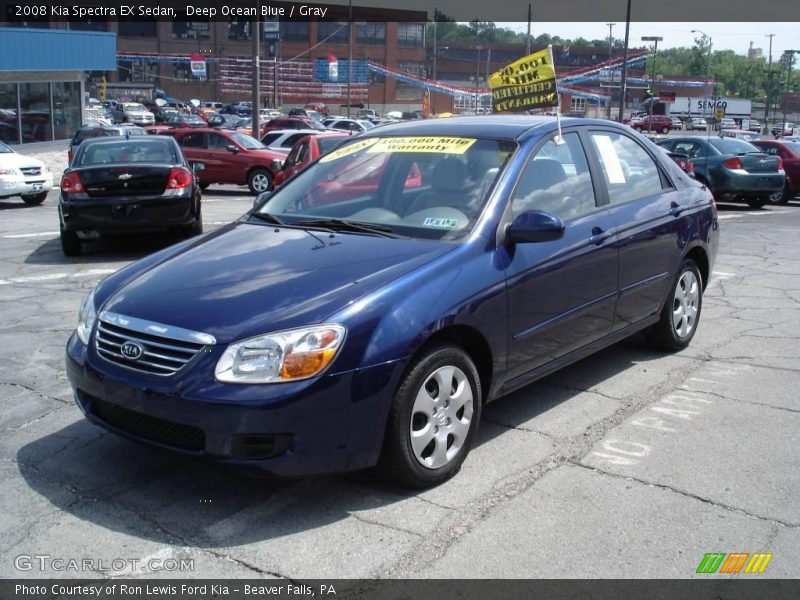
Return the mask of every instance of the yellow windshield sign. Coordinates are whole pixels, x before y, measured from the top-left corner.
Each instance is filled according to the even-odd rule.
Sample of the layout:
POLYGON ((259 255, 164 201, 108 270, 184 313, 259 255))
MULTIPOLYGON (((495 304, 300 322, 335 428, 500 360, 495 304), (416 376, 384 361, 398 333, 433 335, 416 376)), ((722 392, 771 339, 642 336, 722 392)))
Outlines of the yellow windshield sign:
POLYGON ((376 144, 369 148, 368 153, 379 153, 386 152, 391 153, 402 152, 425 153, 458 154, 463 154, 478 140, 470 138, 430 136, 428 137, 401 137, 383 138, 376 144))
POLYGON ((330 153, 320 158, 319 162, 325 162, 332 161, 345 156, 358 152, 375 144, 381 139, 379 138, 372 138, 370 139, 366 139, 346 146, 330 153))

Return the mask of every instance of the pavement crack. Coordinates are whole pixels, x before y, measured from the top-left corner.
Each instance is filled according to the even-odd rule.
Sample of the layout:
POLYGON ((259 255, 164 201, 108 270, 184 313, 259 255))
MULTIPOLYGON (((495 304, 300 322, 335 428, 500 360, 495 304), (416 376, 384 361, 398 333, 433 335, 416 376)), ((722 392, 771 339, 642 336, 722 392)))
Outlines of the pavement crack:
POLYGON ((796 528, 800 527, 800 523, 791 523, 772 517, 755 514, 741 508, 724 504, 698 495, 688 491, 664 484, 649 481, 627 475, 621 475, 583 464, 581 462, 571 460, 568 464, 585 469, 609 477, 626 481, 630 481, 674 493, 681 496, 699 501, 705 504, 731 512, 734 512, 751 518, 789 528, 796 528))
POLYGON ((412 535, 419 538, 423 538, 423 535, 417 532, 407 529, 368 519, 353 511, 348 511, 349 516, 360 522, 370 525, 376 526, 406 534, 412 535))

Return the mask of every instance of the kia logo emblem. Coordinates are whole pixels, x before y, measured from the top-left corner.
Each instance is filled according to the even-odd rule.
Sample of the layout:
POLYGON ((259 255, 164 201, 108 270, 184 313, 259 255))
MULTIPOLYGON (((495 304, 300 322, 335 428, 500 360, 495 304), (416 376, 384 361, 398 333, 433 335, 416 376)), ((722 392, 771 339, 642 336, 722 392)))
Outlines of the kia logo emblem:
POLYGON ((128 173, 124 173, 120 175, 119 174, 119 179, 124 181, 129 179, 132 178, 132 175, 128 173))
POLYGON ((134 361, 138 360, 142 356, 144 349, 138 342, 130 341, 126 341, 121 345, 120 350, 123 357, 129 360, 134 361))

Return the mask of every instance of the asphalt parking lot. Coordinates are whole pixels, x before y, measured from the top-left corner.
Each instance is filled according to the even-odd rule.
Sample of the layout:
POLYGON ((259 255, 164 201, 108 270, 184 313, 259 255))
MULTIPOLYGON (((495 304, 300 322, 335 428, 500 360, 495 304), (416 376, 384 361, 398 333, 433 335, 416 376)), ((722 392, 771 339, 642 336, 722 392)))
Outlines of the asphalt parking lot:
MULTIPOLYGON (((0 490, 0 577, 123 576, 341 578, 356 577, 512 577, 691 578, 706 552, 773 552, 763 577, 800 577, 800 365, 800 246, 800 201, 756 211, 743 206, 721 206, 721 245, 697 334, 690 348, 673 356, 653 352, 641 336, 625 341, 485 408, 479 440, 458 476, 435 489, 416 494, 392 487, 370 472, 295 480, 248 479, 218 466, 138 446, 87 423, 74 405, 64 372, 64 347, 83 297, 103 276, 174 241, 166 235, 94 243, 78 259, 65 259, 59 247, 55 191, 41 206, 29 208, 16 199, 0 201, 0 490), (19 561, 19 556, 94 560, 90 572, 54 569, 52 563, 19 561), (168 558, 189 559, 194 568, 178 572, 158 569, 168 558)), ((241 215, 253 202, 244 188, 213 187, 203 196, 207 232, 241 215)))

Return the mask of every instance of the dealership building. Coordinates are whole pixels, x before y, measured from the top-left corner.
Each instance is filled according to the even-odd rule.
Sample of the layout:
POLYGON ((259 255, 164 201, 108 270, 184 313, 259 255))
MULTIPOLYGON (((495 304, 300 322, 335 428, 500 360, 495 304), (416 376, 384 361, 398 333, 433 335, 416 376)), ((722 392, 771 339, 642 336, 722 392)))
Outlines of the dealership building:
POLYGON ((115 70, 117 65, 116 52, 116 37, 114 33, 74 31, 64 29, 14 28, 0 27, 0 140, 10 144, 41 142, 69 139, 82 122, 82 111, 87 73, 94 71, 115 70))

